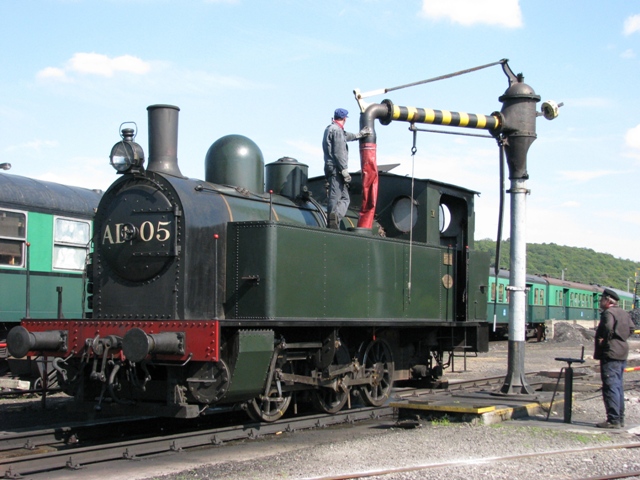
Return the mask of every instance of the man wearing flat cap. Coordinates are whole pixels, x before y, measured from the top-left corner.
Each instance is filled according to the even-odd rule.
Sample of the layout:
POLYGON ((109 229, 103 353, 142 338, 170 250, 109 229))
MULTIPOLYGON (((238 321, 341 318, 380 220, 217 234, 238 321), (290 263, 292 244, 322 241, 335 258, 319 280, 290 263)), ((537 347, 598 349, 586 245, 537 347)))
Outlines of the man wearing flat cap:
POLYGON ((339 229, 341 220, 346 215, 350 200, 348 190, 348 185, 351 179, 348 169, 348 149, 347 142, 355 140, 371 134, 370 129, 366 127, 356 134, 345 131, 344 126, 348 117, 348 110, 341 108, 335 110, 332 122, 325 130, 322 144, 325 164, 324 171, 328 186, 327 207, 327 224, 329 228, 339 229))
POLYGON ((619 428, 624 427, 624 397, 623 376, 629 349, 627 340, 634 330, 634 325, 628 313, 618 306, 619 296, 612 290, 605 288, 600 299, 601 316, 599 324, 596 330, 594 359, 600 360, 600 364, 603 398, 606 411, 606 421, 596 424, 600 428, 619 428))

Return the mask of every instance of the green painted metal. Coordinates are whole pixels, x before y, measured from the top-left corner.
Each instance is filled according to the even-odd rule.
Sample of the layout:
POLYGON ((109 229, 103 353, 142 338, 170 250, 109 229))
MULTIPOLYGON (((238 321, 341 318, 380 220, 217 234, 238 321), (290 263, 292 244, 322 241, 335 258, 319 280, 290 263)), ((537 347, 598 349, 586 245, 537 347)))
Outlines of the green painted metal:
POLYGON ((469 300, 470 305, 468 319, 471 320, 487 320, 487 292, 489 289, 489 284, 486 273, 489 267, 490 260, 490 256, 488 252, 470 251, 470 255, 469 264, 473 266, 469 273, 469 280, 471 296, 469 300))
POLYGON ((32 271, 45 272, 52 272, 53 230, 53 215, 34 213, 28 213, 28 224, 27 241, 32 245, 29 247, 30 253, 30 267, 32 271))
POLYGON ((230 380, 230 387, 224 401, 233 401, 257 396, 264 391, 267 374, 274 351, 274 332, 270 330, 239 330, 236 335, 233 342, 233 356, 231 360, 233 376, 230 380))
MULTIPOLYGON (((227 290, 226 319, 263 319, 286 320, 339 319, 346 322, 368 319, 375 319, 392 324, 398 320, 423 319, 434 321, 451 321, 456 317, 453 310, 455 294, 454 288, 446 288, 444 278, 447 273, 455 277, 454 268, 443 261, 449 248, 415 243, 412 247, 405 241, 332 230, 266 222, 237 222, 228 225, 227 290), (411 289, 409 290, 409 261, 411 257, 411 289)), ((470 285, 475 299, 479 285, 470 285)), ((473 281, 478 282, 481 274, 473 274, 473 281)), ((484 273, 488 268, 488 262, 480 267, 484 273)), ((481 283, 486 284, 486 274, 481 283)))
MULTIPOLYGON (((63 277, 59 276, 42 275, 37 273, 32 273, 31 280, 30 318, 56 318, 58 309, 58 294, 55 287, 62 286, 62 313, 65 318, 82 318, 81 302, 83 287, 81 274, 63 277)), ((17 322, 25 317, 26 307, 26 271, 10 274, 2 273, 2 285, 0 289, 1 321, 17 322)))

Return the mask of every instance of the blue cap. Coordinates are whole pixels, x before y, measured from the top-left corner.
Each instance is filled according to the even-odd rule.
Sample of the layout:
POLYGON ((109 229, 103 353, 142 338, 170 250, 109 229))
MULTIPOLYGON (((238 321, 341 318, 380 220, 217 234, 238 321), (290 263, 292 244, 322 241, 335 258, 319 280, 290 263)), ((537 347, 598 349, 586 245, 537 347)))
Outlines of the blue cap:
POLYGON ((342 108, 339 108, 335 110, 334 115, 334 119, 343 119, 348 117, 348 112, 347 110, 342 108))

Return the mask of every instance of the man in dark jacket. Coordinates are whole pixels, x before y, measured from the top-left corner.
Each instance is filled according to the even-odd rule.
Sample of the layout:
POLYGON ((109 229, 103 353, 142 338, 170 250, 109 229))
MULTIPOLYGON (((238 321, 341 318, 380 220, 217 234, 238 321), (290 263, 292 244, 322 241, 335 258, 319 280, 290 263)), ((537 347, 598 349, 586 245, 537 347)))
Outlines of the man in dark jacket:
POLYGON ((599 324, 596 330, 594 359, 600 360, 603 399, 605 405, 607 420, 596 425, 600 428, 619 428, 624 426, 624 397, 623 376, 629 349, 627 340, 634 330, 634 326, 628 312, 618 307, 619 296, 613 291, 605 288, 600 301, 601 316, 599 324))
POLYGON ((366 127, 356 134, 345 131, 344 126, 349 112, 345 109, 339 108, 334 111, 333 121, 325 130, 322 143, 325 165, 324 170, 329 189, 328 193, 327 214, 329 228, 339 229, 341 219, 346 215, 350 200, 348 190, 348 185, 351 179, 348 169, 348 149, 347 142, 359 139, 370 134, 370 130, 366 127))

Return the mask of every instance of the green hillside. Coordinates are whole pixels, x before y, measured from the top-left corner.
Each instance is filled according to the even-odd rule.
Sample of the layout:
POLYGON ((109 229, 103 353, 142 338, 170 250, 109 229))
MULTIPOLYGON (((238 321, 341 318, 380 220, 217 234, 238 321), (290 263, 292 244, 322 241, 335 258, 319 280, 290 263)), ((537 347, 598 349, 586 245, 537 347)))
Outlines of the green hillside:
MULTIPOLYGON (((552 277, 561 278, 563 269, 566 280, 590 284, 597 284, 627 291, 627 285, 633 290, 636 271, 640 268, 640 263, 614 257, 610 254, 596 252, 591 249, 564 246, 543 243, 543 244, 527 244, 527 273, 534 274, 546 274, 552 277)), ((491 266, 495 266, 495 254, 496 242, 489 239, 476 241, 476 248, 491 253, 491 266)), ((500 267, 509 270, 510 262, 510 240, 502 241, 500 267)))

